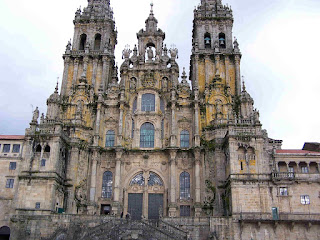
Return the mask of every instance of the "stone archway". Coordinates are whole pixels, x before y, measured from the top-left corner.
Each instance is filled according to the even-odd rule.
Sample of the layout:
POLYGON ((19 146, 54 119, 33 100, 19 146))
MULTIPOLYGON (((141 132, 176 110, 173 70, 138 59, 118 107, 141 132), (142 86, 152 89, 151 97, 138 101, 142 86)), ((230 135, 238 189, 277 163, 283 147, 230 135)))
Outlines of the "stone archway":
POLYGON ((9 240, 10 238, 10 228, 6 226, 4 226, 0 228, 0 240, 9 240))
POLYGON ((125 208, 125 215, 129 212, 130 217, 135 220, 139 220, 144 218, 153 219, 158 219, 164 215, 164 211, 166 202, 163 200, 166 199, 165 192, 165 187, 163 181, 159 175, 154 172, 150 171, 141 172, 135 174, 133 178, 130 180, 129 185, 126 190, 126 196, 124 204, 125 208))

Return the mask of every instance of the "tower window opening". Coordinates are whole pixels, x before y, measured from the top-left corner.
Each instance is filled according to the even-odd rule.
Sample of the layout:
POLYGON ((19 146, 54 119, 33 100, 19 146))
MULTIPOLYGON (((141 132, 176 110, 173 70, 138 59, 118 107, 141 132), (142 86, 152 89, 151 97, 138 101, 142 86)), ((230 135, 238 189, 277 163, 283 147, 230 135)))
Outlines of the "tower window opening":
POLYGON ((220 33, 219 36, 219 44, 220 48, 226 48, 226 38, 224 33, 220 33))
POLYGON ((94 50, 100 50, 101 46, 101 34, 96 34, 95 37, 94 46, 94 50))
POLYGON ((205 48, 211 48, 211 37, 209 33, 206 33, 204 36, 204 40, 205 48))
POLYGON ((85 48, 86 43, 87 39, 87 35, 86 34, 82 34, 80 37, 80 41, 79 50, 84 50, 85 48))
POLYGON ((155 96, 156 95, 152 94, 146 93, 148 94, 143 94, 142 97, 141 107, 141 111, 146 112, 155 111, 155 96))

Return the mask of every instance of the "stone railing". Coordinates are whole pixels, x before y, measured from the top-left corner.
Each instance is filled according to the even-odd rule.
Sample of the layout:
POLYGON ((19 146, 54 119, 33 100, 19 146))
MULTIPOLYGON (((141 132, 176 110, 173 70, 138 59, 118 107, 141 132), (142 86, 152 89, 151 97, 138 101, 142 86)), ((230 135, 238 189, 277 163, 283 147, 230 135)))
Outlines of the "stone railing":
POLYGON ((316 222, 320 224, 320 214, 316 214, 312 213, 308 214, 302 213, 279 213, 277 216, 273 216, 272 213, 267 213, 259 212, 255 213, 244 212, 240 213, 233 214, 233 217, 238 219, 240 221, 285 221, 296 222, 300 221, 305 222, 316 222))
POLYGON ((295 173, 291 172, 273 172, 272 175, 272 179, 277 181, 284 180, 294 180, 295 178, 295 173))

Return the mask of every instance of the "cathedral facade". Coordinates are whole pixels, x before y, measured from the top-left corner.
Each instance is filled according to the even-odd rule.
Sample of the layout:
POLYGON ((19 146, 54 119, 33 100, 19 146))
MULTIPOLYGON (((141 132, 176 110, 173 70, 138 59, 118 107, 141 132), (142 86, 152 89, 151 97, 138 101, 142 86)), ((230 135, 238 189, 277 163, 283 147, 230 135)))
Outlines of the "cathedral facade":
MULTIPOLYGON (((88 0, 88 6, 75 13, 73 42, 69 41, 64 54, 64 70, 60 93, 57 85, 53 94, 47 99, 47 113, 40 115, 37 108, 22 140, 18 155, 2 154, 0 169, 4 169, 0 178, 7 184, 0 192, 0 209, 5 209, 0 217, 0 239, 61 239, 283 239, 320 239, 320 208, 319 175, 320 153, 306 150, 281 150, 282 141, 269 138, 259 119, 259 113, 254 107, 254 102, 241 81, 240 65, 241 57, 238 41, 232 35, 234 17, 231 8, 222 4, 221 0, 202 0, 194 12, 192 50, 189 76, 177 65, 178 48, 166 48, 165 33, 157 27, 158 21, 154 15, 152 6, 144 28, 137 33, 137 43, 133 49, 127 48, 123 50, 123 62, 120 67, 116 66, 114 53, 117 42, 117 33, 109 0, 88 0), (18 167, 7 173, 6 165, 14 161, 18 167)), ((1 151, 17 139, 7 136, 3 141, 1 151)))

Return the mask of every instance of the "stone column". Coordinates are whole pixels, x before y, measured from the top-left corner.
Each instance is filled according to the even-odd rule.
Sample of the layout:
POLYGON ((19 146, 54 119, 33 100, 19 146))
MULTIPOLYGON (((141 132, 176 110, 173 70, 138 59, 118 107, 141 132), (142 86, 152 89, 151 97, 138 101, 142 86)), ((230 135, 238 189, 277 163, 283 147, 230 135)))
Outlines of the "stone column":
POLYGON ((236 78, 236 92, 239 97, 241 93, 241 80, 240 63, 240 55, 235 55, 235 62, 236 78))
POLYGON ((83 60, 83 71, 82 76, 83 76, 87 78, 87 70, 89 61, 89 57, 87 56, 85 56, 83 60))
POLYGON ((90 196, 90 202, 93 203, 95 202, 96 188, 97 166, 97 162, 98 152, 96 151, 94 151, 92 161, 91 173, 91 177, 90 196))
POLYGON ((227 87, 230 87, 230 82, 229 69, 230 60, 229 62, 229 56, 225 56, 225 75, 226 83, 227 87))
POLYGON ((115 172, 114 195, 114 201, 112 205, 112 211, 117 215, 121 214, 120 213, 120 190, 121 172, 121 167, 123 150, 121 149, 117 149, 116 152, 116 163, 115 172))
POLYGON ((124 88, 122 91, 121 89, 120 103, 120 107, 119 122, 118 137, 117 142, 117 146, 121 146, 122 145, 123 135, 123 124, 124 120, 123 122, 124 111, 125 95, 124 88))
POLYGON ((204 63, 205 61, 205 86, 208 86, 210 82, 210 76, 209 72, 210 66, 209 67, 210 61, 209 55, 208 57, 206 54, 205 58, 204 63))
POLYGON ((97 72, 98 62, 98 58, 94 58, 93 61, 93 68, 92 81, 92 85, 95 91, 96 87, 98 90, 99 86, 96 86, 96 78, 97 72))
POLYGON ((68 75, 69 70, 70 58, 71 57, 67 56, 64 59, 64 69, 62 82, 61 91, 61 95, 64 96, 67 94, 68 75))
POLYGON ((198 67, 199 61, 199 56, 197 55, 195 56, 194 71, 195 81, 195 85, 194 87, 198 88, 200 87, 199 84, 198 67))
POLYGON ((176 103, 175 90, 172 90, 171 95, 171 104, 172 102, 171 109, 171 128, 170 145, 172 147, 176 147, 177 143, 177 131, 176 120, 176 116, 175 112, 176 108, 175 103, 176 103))
POLYGON ((77 82, 78 69, 79 65, 79 60, 77 57, 74 61, 74 70, 73 75, 72 86, 75 86, 77 82))
POLYGON ((102 105, 100 101, 99 102, 100 98, 98 101, 97 109, 96 120, 95 129, 94 142, 94 146, 98 146, 99 144, 99 136, 100 128, 101 112, 101 105, 102 105))
POLYGON ((170 166, 170 184, 169 191, 170 195, 169 206, 169 217, 176 217, 177 211, 176 185, 176 157, 177 151, 175 150, 171 150, 170 153, 170 160, 169 158, 170 166))
POLYGON ((201 156, 200 149, 196 149, 194 150, 195 162, 195 201, 195 217, 200 217, 202 209, 201 206, 201 181, 200 170, 200 166, 201 156))
POLYGON ((194 127, 195 125, 194 140, 194 147, 199 147, 200 145, 200 135, 199 118, 199 98, 198 100, 199 93, 198 89, 195 89, 194 93, 195 97, 195 105, 194 109, 195 113, 195 117, 194 122, 195 120, 194 127))
POLYGON ((103 64, 102 71, 102 76, 101 83, 103 91, 105 91, 107 89, 108 83, 107 77, 108 77, 109 70, 108 57, 104 56, 102 60, 103 64))
POLYGON ((216 75, 220 75, 220 55, 216 54, 215 57, 215 67, 216 71, 215 75, 218 76, 216 75))

